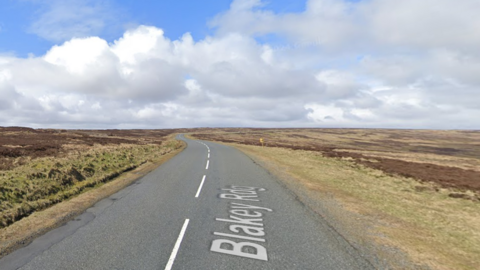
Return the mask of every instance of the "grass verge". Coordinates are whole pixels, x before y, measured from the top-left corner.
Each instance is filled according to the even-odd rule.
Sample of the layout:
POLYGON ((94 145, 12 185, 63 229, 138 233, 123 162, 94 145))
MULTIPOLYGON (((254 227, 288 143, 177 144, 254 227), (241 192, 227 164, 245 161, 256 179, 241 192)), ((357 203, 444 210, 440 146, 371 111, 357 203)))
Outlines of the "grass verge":
MULTIPOLYGON (((161 151, 149 157, 149 159, 141 162, 136 166, 125 170, 94 179, 108 179, 105 181, 97 181, 91 180, 92 185, 86 185, 82 188, 74 187, 76 192, 70 192, 71 196, 64 198, 63 202, 58 202, 52 206, 41 211, 33 210, 29 216, 15 222, 9 226, 0 229, 0 258, 19 248, 27 245, 37 237, 69 221, 89 208, 99 201, 121 190, 153 170, 183 150, 187 146, 184 142, 171 139, 163 144, 164 151, 161 151)), ((122 168, 122 165, 116 165, 110 160, 109 166, 122 168)), ((77 162, 84 162, 83 158, 79 158, 77 162)), ((111 159, 118 160, 119 157, 113 158, 114 154, 111 159)))
POLYGON ((350 242, 359 249, 377 254, 371 261, 378 268, 401 269, 478 269, 480 262, 480 203, 467 200, 459 200, 448 196, 452 191, 427 183, 420 183, 414 179, 388 175, 381 171, 359 165, 347 159, 327 158, 318 152, 280 148, 231 144, 261 163, 268 169, 286 182, 287 186, 296 186, 297 190, 306 191, 307 196, 306 200, 312 199, 320 214, 330 222, 334 223, 334 227, 350 242), (286 173, 290 177, 283 177, 286 173))

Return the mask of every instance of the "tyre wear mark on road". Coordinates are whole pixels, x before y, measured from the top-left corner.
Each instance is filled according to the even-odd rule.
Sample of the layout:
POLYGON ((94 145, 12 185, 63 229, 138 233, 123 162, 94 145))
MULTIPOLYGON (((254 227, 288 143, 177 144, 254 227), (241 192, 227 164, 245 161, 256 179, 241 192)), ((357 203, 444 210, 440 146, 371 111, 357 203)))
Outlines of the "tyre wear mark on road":
POLYGON ((231 186, 220 190, 223 192, 219 196, 220 199, 231 200, 229 206, 229 219, 221 218, 214 219, 221 222, 234 223, 228 226, 230 233, 215 232, 212 234, 223 238, 213 240, 210 249, 213 252, 231 255, 264 261, 268 261, 267 249, 263 246, 251 241, 260 242, 267 242, 262 238, 258 238, 266 236, 262 217, 268 212, 274 211, 269 208, 248 204, 233 202, 231 201, 251 201, 260 202, 258 192, 265 191, 265 188, 238 186, 231 186), (238 242, 237 239, 247 240, 250 242, 238 242), (226 237, 231 239, 225 239, 226 237), (236 241, 230 240, 235 239, 236 241))

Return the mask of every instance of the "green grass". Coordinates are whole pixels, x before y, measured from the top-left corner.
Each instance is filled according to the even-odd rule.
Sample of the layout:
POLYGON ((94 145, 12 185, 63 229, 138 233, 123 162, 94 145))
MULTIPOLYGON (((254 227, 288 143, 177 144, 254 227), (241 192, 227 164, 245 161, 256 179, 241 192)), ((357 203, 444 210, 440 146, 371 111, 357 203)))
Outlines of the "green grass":
MULTIPOLYGON (((335 159, 323 157, 319 152, 303 151, 297 151, 281 148, 271 148, 254 146, 234 145, 245 152, 271 162, 287 170, 293 177, 310 190, 316 191, 320 200, 325 193, 332 194, 348 210, 370 217, 375 220, 374 229, 387 237, 365 239, 366 242, 376 241, 399 248, 408 254, 413 260, 422 264, 426 263, 434 269, 477 269, 480 261, 480 203, 468 200, 449 198, 450 190, 440 188, 431 184, 424 184, 409 178, 388 175, 380 171, 358 165, 347 159, 335 159)), ((368 237, 364 230, 360 229, 362 233, 359 237, 368 237)), ((356 226, 356 224, 347 224, 347 226, 356 226)))
POLYGON ((150 160, 156 159, 164 154, 180 147, 179 142, 171 141, 161 145, 132 145, 110 146, 99 146, 86 151, 72 151, 68 156, 60 158, 46 157, 31 160, 24 165, 16 167, 12 170, 0 172, 0 228, 5 227, 35 211, 40 210, 67 199, 86 190, 111 180, 122 173, 133 169, 150 160))

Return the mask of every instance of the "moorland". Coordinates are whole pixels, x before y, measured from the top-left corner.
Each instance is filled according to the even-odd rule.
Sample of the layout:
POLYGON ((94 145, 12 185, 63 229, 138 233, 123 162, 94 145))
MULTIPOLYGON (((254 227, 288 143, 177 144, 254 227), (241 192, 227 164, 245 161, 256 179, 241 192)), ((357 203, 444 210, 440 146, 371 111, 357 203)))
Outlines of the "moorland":
POLYGON ((27 216, 36 211, 41 210, 72 197, 88 189, 109 181, 123 173, 134 169, 150 160, 155 159, 180 147, 170 136, 179 131, 173 130, 69 130, 37 129, 17 127, 0 127, 0 228, 5 227, 27 216))
MULTIPOLYGON (((325 219, 353 245, 359 248, 369 247, 376 257, 371 260, 394 262, 380 266, 395 269, 473 269, 480 264, 480 159, 480 131, 444 130, 344 129, 289 129, 221 128, 153 130, 78 130, 36 129, 17 127, 0 127, 0 256, 15 246, 10 243, 24 244, 31 240, 18 235, 44 224, 45 216, 54 216, 49 213, 31 223, 24 220, 70 201, 70 205, 57 208, 56 213, 70 211, 71 205, 82 204, 74 199, 84 194, 93 193, 129 172, 149 165, 144 174, 159 164, 158 159, 180 152, 184 144, 175 140, 175 134, 186 133, 193 138, 229 144, 244 152, 275 175, 307 205, 325 219), (416 263, 413 267, 407 267, 397 255, 403 254, 416 263)), ((127 182, 107 192, 100 192, 78 211, 135 180, 135 175, 127 182)), ((56 220, 52 226, 60 226, 56 220)))
POLYGON ((247 154, 257 163, 266 168, 295 193, 297 199, 314 211, 360 251, 379 269, 477 269, 480 264, 480 169, 480 131, 442 130, 339 129, 229 129, 196 130, 191 136, 198 139, 221 142, 235 147, 247 154))

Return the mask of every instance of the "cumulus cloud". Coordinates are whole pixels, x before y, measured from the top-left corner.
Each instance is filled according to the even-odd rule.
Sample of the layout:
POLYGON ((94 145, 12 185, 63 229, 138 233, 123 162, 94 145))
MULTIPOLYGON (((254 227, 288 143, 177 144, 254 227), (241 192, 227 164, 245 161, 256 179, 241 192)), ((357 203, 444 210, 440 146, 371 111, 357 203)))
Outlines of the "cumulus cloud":
POLYGON ((304 12, 278 14, 268 9, 268 4, 260 0, 234 0, 228 10, 216 16, 209 24, 217 30, 214 35, 196 41, 187 33, 177 41, 166 38, 162 29, 151 26, 140 26, 125 32, 122 37, 110 43, 91 33, 72 36, 40 57, 20 58, 0 56, 0 125, 25 125, 41 127, 147 128, 218 126, 306 127, 477 128, 480 114, 480 67, 479 34, 480 18, 473 12, 480 9, 478 0, 455 1, 451 0, 402 1, 386 0, 357 1, 337 0, 308 0, 304 12))
POLYGON ((210 37, 195 43, 189 33, 179 40, 171 41, 164 36, 162 30, 155 27, 140 26, 136 29, 128 31, 120 38, 111 44, 97 37, 75 38, 53 47, 44 56, 25 59, 12 58, 0 60, 0 69, 3 97, 1 106, 11 114, 15 110, 23 111, 27 108, 34 113, 29 119, 22 118, 23 123, 31 125, 69 126, 143 127, 208 126, 241 124, 248 125, 273 125, 277 122, 284 122, 292 125, 297 121, 306 121, 308 110, 303 108, 304 100, 321 93, 323 86, 311 74, 272 65, 273 55, 267 60, 263 57, 267 47, 258 44, 250 37, 238 34, 232 34, 217 38, 210 37), (17 104, 22 99, 24 105, 17 104))

